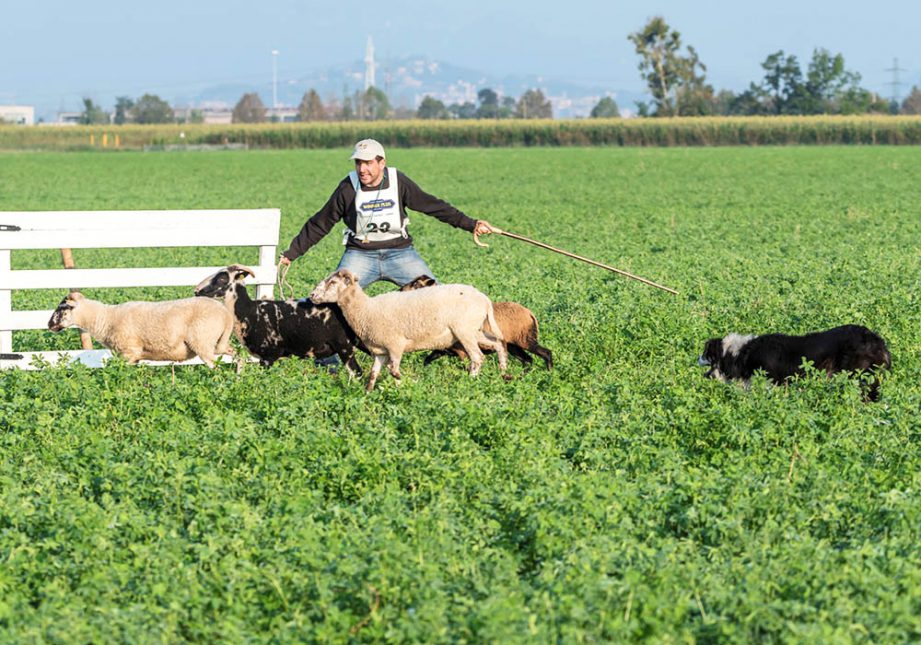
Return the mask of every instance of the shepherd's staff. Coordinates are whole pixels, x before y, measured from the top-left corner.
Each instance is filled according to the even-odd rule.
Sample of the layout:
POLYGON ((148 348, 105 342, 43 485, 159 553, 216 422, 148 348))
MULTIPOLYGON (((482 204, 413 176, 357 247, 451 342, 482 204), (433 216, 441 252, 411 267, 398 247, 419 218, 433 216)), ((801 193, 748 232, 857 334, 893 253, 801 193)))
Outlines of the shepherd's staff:
MULTIPOLYGON (((499 229, 494 226, 490 225, 493 233, 499 234, 537 246, 587 263, 616 273, 668 292, 674 295, 678 295, 678 291, 624 271, 601 263, 543 243, 523 236, 499 229)), ((478 246, 487 247, 488 245, 479 241, 479 235, 474 231, 474 241, 478 246)))

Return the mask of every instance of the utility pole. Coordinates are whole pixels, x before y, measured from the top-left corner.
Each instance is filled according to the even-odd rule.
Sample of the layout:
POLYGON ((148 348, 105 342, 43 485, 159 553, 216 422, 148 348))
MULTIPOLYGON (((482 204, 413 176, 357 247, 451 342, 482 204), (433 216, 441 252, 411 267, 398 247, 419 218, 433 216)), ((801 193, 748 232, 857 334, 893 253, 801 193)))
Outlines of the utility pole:
POLYGON ((892 87, 891 101, 897 106, 900 104, 900 88, 902 84, 898 73, 908 71, 899 67, 898 58, 894 58, 892 67, 885 70, 887 72, 891 72, 893 76, 893 80, 887 84, 892 87))
POLYGON ((272 50, 273 62, 273 100, 272 104, 274 109, 278 109, 277 90, 277 59, 279 52, 278 50, 272 50))

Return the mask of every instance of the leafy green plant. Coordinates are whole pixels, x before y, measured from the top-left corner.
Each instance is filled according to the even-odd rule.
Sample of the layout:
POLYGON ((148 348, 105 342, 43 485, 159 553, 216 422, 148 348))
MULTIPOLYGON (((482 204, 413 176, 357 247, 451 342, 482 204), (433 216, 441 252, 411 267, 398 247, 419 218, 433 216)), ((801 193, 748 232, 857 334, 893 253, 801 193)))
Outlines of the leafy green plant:
MULTIPOLYGON (((411 217, 417 248, 442 280, 471 283, 496 299, 521 301, 539 318, 542 343, 555 350, 555 371, 511 369, 515 380, 504 383, 491 359, 476 380, 448 359, 423 369, 421 355, 406 357, 401 386, 386 377, 369 397, 360 383, 300 360, 284 359, 270 369, 136 368, 117 360, 104 369, 50 367, 40 372, 0 371, 0 642, 322 641, 335 642, 605 642, 660 641, 909 642, 921 639, 919 424, 921 353, 917 196, 921 167, 917 148, 864 147, 692 149, 394 149, 388 150, 392 164, 473 216, 675 287, 679 298, 495 235, 479 250, 465 234, 421 215, 411 217), (777 388, 758 376, 749 388, 706 380, 694 362, 706 338, 727 333, 804 332, 847 322, 868 325, 887 339, 894 358, 879 404, 865 405, 853 379, 812 375, 777 388)), ((41 153, 0 155, 1 210, 281 207, 283 247, 349 168, 342 150, 113 155, 41 153)), ((78 267, 255 262, 238 249, 74 250, 78 267)), ((342 248, 333 234, 292 265, 289 279, 303 295, 335 266, 342 248)), ((76 348, 75 333, 16 332, 17 348, 76 348)), ((98 289, 90 295, 106 301, 181 297, 182 289, 98 289)), ((57 252, 13 252, 14 268, 55 268, 57 252)), ((15 292, 15 308, 54 307, 60 292, 15 292)))

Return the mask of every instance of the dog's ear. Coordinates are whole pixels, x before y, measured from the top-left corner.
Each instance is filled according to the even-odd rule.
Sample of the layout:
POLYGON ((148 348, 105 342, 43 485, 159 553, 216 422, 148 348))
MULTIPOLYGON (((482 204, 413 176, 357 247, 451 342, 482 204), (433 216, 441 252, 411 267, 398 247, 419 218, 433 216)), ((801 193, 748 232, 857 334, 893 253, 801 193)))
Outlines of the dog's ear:
POLYGON ((712 364, 714 364, 719 361, 722 356, 722 340, 718 338, 714 338, 708 340, 705 344, 703 353, 703 357, 712 364))

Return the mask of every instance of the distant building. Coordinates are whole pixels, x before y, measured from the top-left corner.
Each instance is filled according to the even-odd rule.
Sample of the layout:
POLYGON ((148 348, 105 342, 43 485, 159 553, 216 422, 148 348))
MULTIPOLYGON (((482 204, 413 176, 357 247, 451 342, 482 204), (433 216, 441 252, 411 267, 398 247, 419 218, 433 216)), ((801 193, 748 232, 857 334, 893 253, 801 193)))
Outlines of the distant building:
POLYGON ((11 123, 19 125, 34 125, 35 121, 34 114, 34 107, 21 105, 0 105, 0 122, 11 123))
POLYGON ((293 107, 278 107, 276 108, 267 108, 266 113, 266 120, 270 122, 296 122, 298 119, 298 109, 293 107))
POLYGON ((215 108, 202 108, 201 112, 203 119, 203 123, 208 124, 223 125, 232 124, 232 110, 215 108))
POLYGON ((59 112, 56 124, 61 125, 78 125, 83 117, 83 112, 59 112))

